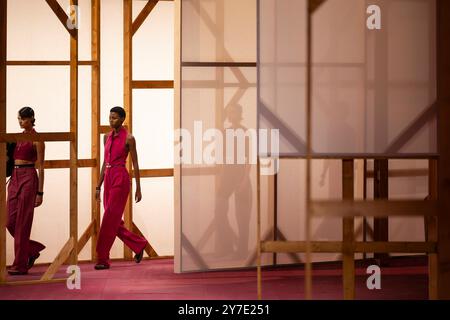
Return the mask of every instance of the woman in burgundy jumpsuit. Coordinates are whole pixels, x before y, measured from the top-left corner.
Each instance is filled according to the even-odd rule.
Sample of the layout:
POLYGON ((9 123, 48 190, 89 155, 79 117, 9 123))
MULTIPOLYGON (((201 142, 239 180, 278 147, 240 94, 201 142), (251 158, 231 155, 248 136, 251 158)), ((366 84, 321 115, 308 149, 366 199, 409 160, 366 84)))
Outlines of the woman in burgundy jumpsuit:
MULTIPOLYGON (((19 141, 16 146, 13 154, 14 160, 14 169, 8 187, 7 208, 8 216, 7 229, 14 238, 14 244, 15 258, 12 266, 7 272, 12 275, 22 275, 27 274, 29 269, 31 268, 45 246, 37 241, 30 240, 31 231, 34 213, 34 208, 40 206, 43 201, 44 169, 44 164, 45 144, 42 142, 19 141), (39 171, 39 175, 36 174, 35 163, 39 171)), ((27 135, 31 135, 36 133, 33 127, 35 122, 33 109, 29 107, 24 107, 18 111, 18 119, 20 127, 24 130, 22 134, 27 135)))
POLYGON ((124 223, 122 217, 127 200, 131 185, 130 177, 126 168, 126 159, 129 152, 131 155, 136 181, 136 188, 135 201, 138 202, 142 199, 141 192, 139 170, 136 148, 136 143, 134 137, 122 126, 126 115, 124 109, 120 107, 115 107, 110 110, 109 120, 112 131, 104 137, 104 161, 101 172, 99 183, 96 190, 96 199, 100 200, 100 192, 101 186, 104 180, 104 214, 97 242, 97 262, 95 269, 107 269, 110 267, 109 260, 109 253, 116 237, 117 236, 132 250, 136 253, 135 260, 138 264, 141 261, 144 249, 147 244, 147 240, 131 232, 124 227, 124 223))

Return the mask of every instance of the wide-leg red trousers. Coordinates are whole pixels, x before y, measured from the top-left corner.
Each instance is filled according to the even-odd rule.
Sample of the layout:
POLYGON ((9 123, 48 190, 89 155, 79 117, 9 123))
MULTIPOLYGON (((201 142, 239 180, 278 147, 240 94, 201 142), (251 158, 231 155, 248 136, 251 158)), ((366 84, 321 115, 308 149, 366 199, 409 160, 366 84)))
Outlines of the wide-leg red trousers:
POLYGON ((140 253, 145 247, 147 243, 146 239, 135 234, 126 229, 122 218, 123 214, 130 190, 130 178, 128 172, 125 167, 112 167, 106 169, 104 181, 104 214, 99 233, 97 244, 97 257, 98 263, 109 265, 109 253, 117 235, 128 247, 136 253, 140 253))
POLYGON ((35 200, 38 189, 38 178, 35 168, 24 168, 15 168, 12 174, 8 187, 7 210, 8 214, 7 229, 14 238, 15 259, 12 267, 22 272, 28 271, 28 261, 29 257, 36 257, 46 246, 36 241, 30 240, 34 211, 35 200))

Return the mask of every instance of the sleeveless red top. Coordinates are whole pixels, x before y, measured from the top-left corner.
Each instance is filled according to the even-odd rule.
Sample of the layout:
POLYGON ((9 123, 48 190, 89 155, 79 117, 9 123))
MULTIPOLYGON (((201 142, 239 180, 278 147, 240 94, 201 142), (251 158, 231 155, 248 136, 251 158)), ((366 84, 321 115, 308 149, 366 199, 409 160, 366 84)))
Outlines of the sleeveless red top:
MULTIPOLYGON (((18 141, 16 145, 13 156, 15 160, 22 160, 26 161, 35 162, 37 161, 37 152, 33 145, 33 141, 18 141)), ((36 132, 33 128, 30 133, 36 133, 36 132)), ((22 134, 26 134, 24 130, 22 134)))
POLYGON ((106 141, 104 151, 104 156, 105 162, 107 166, 116 167, 125 167, 126 161, 128 155, 128 151, 126 149, 126 141, 128 134, 127 130, 122 126, 117 135, 114 130, 110 132, 106 141))

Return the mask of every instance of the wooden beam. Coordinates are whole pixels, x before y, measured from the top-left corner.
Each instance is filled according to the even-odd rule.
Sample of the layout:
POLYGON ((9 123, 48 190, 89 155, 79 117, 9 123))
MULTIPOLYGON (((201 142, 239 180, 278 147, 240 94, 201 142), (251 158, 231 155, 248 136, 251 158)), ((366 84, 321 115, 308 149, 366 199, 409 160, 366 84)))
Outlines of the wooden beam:
MULTIPOLYGON (((70 168, 70 160, 46 160, 44 163, 44 168, 47 169, 53 169, 70 168)), ((85 168, 94 167, 98 164, 96 159, 78 159, 77 162, 77 167, 80 168, 85 168)))
POLYGON ((433 216, 437 214, 437 201, 411 200, 380 200, 368 201, 360 200, 350 201, 329 200, 325 201, 312 201, 312 209, 315 216, 355 217, 356 216, 377 217, 400 216, 433 216))
MULTIPOLYGON (((78 170, 77 166, 78 158, 78 35, 78 30, 73 28, 75 35, 70 38, 70 117, 70 131, 73 137, 70 143, 70 188, 70 237, 73 239, 78 239, 78 170)), ((70 262, 73 265, 77 264, 77 242, 73 242, 74 250, 71 251, 70 262)), ((74 6, 78 5, 78 0, 70 0, 70 4, 74 6)))
POLYGON ((313 14, 322 4, 326 2, 326 0, 307 0, 309 1, 309 5, 308 7, 310 14, 313 14))
POLYGON ((78 34, 77 30, 74 28, 69 28, 68 25, 69 18, 66 13, 61 7, 57 1, 58 0, 46 0, 47 3, 52 10, 60 21, 66 30, 68 31, 72 38, 76 38, 78 34))
POLYGON ((53 278, 53 277, 56 273, 62 264, 64 264, 71 254, 75 249, 76 244, 74 238, 71 237, 66 243, 61 250, 55 259, 41 278, 41 281, 47 281, 53 278))
MULTIPOLYGON (((145 248, 145 252, 147 253, 149 257, 154 258, 154 257, 158 257, 158 255, 154 249, 150 244, 150 242, 147 242, 147 244, 145 248)), ((140 236, 145 238, 145 237, 137 226, 133 223, 133 232, 139 235, 140 236)))
MULTIPOLYGON (((139 170, 141 179, 142 178, 159 177, 172 177, 174 174, 174 169, 167 168, 169 169, 143 169, 139 170)), ((134 177, 134 169, 132 172, 132 177, 134 177)))
POLYGON ((21 133, 0 133, 0 142, 8 142, 29 141, 71 141, 74 139, 74 135, 69 132, 55 132, 51 133, 49 132, 47 133, 42 133, 30 134, 26 135, 21 133))
POLYGON ((40 280, 27 280, 11 281, 3 283, 0 283, 0 287, 1 285, 6 286, 11 286, 30 285, 44 284, 53 283, 58 283, 67 282, 67 278, 56 278, 58 279, 40 280))
POLYGON ((88 227, 87 227, 85 231, 82 235, 78 240, 77 251, 77 255, 79 255, 82 250, 91 237, 96 233, 96 221, 94 220, 92 220, 88 227))
POLYGON ((438 299, 450 299, 450 193, 450 93, 450 20, 450 1, 446 0, 437 0, 436 12, 437 16, 437 83, 438 119, 437 123, 438 133, 438 152, 440 155, 438 167, 439 177, 439 182, 438 195, 439 200, 438 227, 438 261, 439 265, 438 278, 438 299))
POLYGON ((173 89, 174 87, 174 81, 170 80, 148 80, 144 81, 140 80, 141 81, 132 81, 132 88, 135 89, 173 89))
POLYGON ((133 23, 132 26, 132 36, 133 36, 149 15, 158 2, 158 0, 149 0, 136 19, 133 23))
MULTIPOLYGON (((7 61, 7 66, 70 66, 70 61, 59 61, 53 60, 55 61, 26 61, 11 60, 7 61)), ((78 61, 78 65, 83 66, 94 66, 98 65, 98 61, 78 61)))
MULTIPOLYGON (((181 118, 181 0, 175 0, 174 5, 174 120, 173 124, 174 132, 177 132, 182 127, 181 118)), ((181 260, 182 248, 182 243, 181 236, 182 232, 181 219, 181 167, 180 154, 174 154, 175 163, 174 164, 174 191, 173 193, 174 209, 174 272, 179 274, 182 270, 181 260)))
MULTIPOLYGON (((375 176, 374 181, 374 199, 377 200, 379 199, 386 200, 389 198, 389 181, 388 170, 389 159, 376 159, 374 162, 374 170, 375 176)), ((374 217, 374 241, 388 241, 389 235, 389 222, 388 217, 374 217)), ((386 264, 389 257, 387 254, 380 254, 378 253, 374 255, 374 258, 378 260, 380 266, 384 266, 386 264)))
MULTIPOLYGON (((101 44, 101 30, 100 26, 101 18, 101 0, 91 0, 91 59, 98 62, 91 70, 91 106, 92 110, 91 125, 91 158, 100 159, 100 151, 101 147, 100 134, 101 130, 100 121, 101 89, 100 85, 101 75, 101 44)), ((100 229, 100 215, 101 211, 100 206, 100 202, 96 201, 94 195, 91 199, 91 220, 95 222, 95 227, 92 235, 91 248, 91 257, 92 261, 96 261, 96 248, 98 237, 98 233, 100 229)), ((96 192, 95 189, 98 183, 100 175, 100 161, 98 161, 92 169, 91 176, 91 193, 93 196, 96 192)))
MULTIPOLYGON (((403 177, 411 177, 428 176, 428 169, 424 168, 426 169, 399 169, 389 170, 388 175, 390 178, 403 177)), ((369 178, 373 178, 374 176, 374 171, 368 171, 366 177, 369 178)))
MULTIPOLYGON (((128 127, 129 133, 132 133, 133 114, 132 105, 132 58, 133 54, 132 47, 132 0, 123 0, 124 8, 123 6, 124 26, 124 36, 123 40, 124 46, 124 79, 123 77, 124 85, 124 108, 127 114, 127 117, 125 123, 128 127)), ((124 222, 125 226, 128 230, 132 230, 132 219, 133 197, 133 186, 130 180, 130 191, 124 214, 124 222)), ((124 258, 130 260, 132 259, 132 252, 128 247, 124 246, 124 258)), ((132 164, 128 156, 127 164, 127 168, 130 173, 132 170, 132 164)))
MULTIPOLYGON (((381 253, 432 253, 437 251, 437 244, 434 242, 354 242, 350 248, 353 252, 363 253, 361 252, 372 253, 378 252, 381 253)), ((263 252, 296 253, 306 252, 307 246, 307 241, 267 241, 262 243, 262 248, 263 252)), ((311 251, 317 253, 340 253, 343 249, 343 243, 339 241, 311 241, 311 251)))
MULTIPOLYGON (((342 235, 343 243, 342 253, 343 255, 343 282, 344 300, 353 300, 355 296, 355 275, 354 252, 352 251, 352 247, 355 240, 354 231, 354 217, 345 217, 342 224, 343 236, 342 235)), ((354 160, 342 160, 342 181, 343 199, 347 199, 354 200, 354 160)))
MULTIPOLYGON (((428 295, 430 300, 438 300, 438 255, 435 253, 430 253, 428 256, 428 295)), ((428 179, 429 186, 429 199, 434 201, 438 200, 438 160, 429 160, 429 181, 428 179)), ((438 230, 437 217, 425 217, 425 232, 426 234, 425 241, 438 242, 438 230)))
MULTIPOLYGON (((0 136, 5 134, 6 130, 6 121, 7 115, 6 111, 7 77, 6 61, 7 55, 7 0, 0 0, 0 136)), ((6 280, 6 223, 7 219, 6 210, 6 187, 4 181, 6 181, 6 147, 4 143, 0 143, 0 181, 3 181, 0 185, 0 283, 4 283, 6 280)))

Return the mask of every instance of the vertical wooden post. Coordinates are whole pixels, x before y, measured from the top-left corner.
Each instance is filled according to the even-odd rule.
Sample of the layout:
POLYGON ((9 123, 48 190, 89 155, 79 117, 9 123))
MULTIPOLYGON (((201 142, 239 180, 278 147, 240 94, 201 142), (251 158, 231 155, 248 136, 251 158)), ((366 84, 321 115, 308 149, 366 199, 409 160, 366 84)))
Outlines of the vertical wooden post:
MULTIPOLYGON (((133 121, 132 116, 132 0, 124 0, 124 6, 123 10, 124 18, 124 91, 124 108, 127 115, 125 123, 128 127, 128 131, 132 134, 132 125, 133 121)), ((131 181, 131 184, 129 197, 125 208, 124 219, 125 226, 128 230, 132 230, 132 223, 133 193, 133 185, 131 181)), ((128 247, 124 246, 124 258, 129 260, 132 259, 132 251, 128 247)), ((127 163, 127 168, 130 173, 132 172, 132 164, 129 157, 127 163)))
MULTIPOLYGON (((181 129, 181 71, 182 73, 181 64, 181 0, 175 0, 174 5, 174 19, 175 23, 174 30, 174 46, 175 48, 174 59, 174 130, 181 129)), ((175 162, 174 165, 174 232, 174 272, 179 273, 182 271, 181 256, 182 251, 181 234, 182 231, 181 226, 181 212, 181 162, 181 154, 174 153, 175 162)))
POLYGON ((450 299, 450 197, 450 103, 450 30, 450 1, 446 0, 437 0, 437 91, 438 113, 438 143, 439 163, 438 168, 439 176, 438 199, 439 197, 438 225, 438 259, 439 263, 438 276, 439 280, 438 285, 438 299, 450 299))
POLYGON ((92 80, 91 87, 91 105, 92 109, 91 128, 91 155, 92 159, 97 159, 96 166, 92 168, 91 178, 92 184, 91 193, 92 197, 91 202, 91 221, 95 221, 94 231, 91 238, 91 258, 94 262, 96 258, 96 247, 100 225, 100 202, 96 201, 95 197, 96 189, 99 180, 101 163, 100 162, 100 134, 99 130, 100 126, 100 60, 100 10, 101 0, 91 0, 91 58, 94 63, 91 70, 91 76, 92 80))
MULTIPOLYGON (((354 239, 354 217, 349 217, 347 218, 343 218, 343 277, 344 299, 349 300, 355 298, 355 271, 353 247, 354 239)), ((350 159, 344 159, 342 162, 342 181, 343 199, 352 200, 354 199, 354 160, 350 159)))
MULTIPOLYGON (((6 83, 7 77, 6 78, 7 39, 7 0, 0 0, 0 134, 6 133, 6 83)), ((6 282, 6 202, 6 189, 5 185, 6 177, 6 148, 4 143, 0 143, 0 179, 1 183, 0 188, 0 283, 6 282)))
POLYGON ((307 7, 307 13, 306 34, 307 40, 306 47, 307 51, 306 60, 306 127, 306 147, 307 151, 306 158, 306 210, 305 233, 306 237, 305 264, 305 299, 309 300, 312 299, 312 258, 311 235, 311 220, 312 216, 311 207, 311 177, 312 145, 312 28, 313 0, 308 0, 307 7))
MULTIPOLYGON (((388 159, 375 159, 374 162, 374 199, 388 199, 388 194, 389 190, 388 185, 388 159)), ((374 241, 388 241, 388 218, 374 218, 374 241)), ((387 253, 375 253, 374 257, 378 262, 381 266, 386 264, 389 256, 387 253)))
MULTIPOLYGON (((256 263, 257 269, 257 299, 262 300, 262 261, 261 257, 262 253, 261 242, 261 221, 260 198, 260 166, 259 143, 259 134, 257 137, 257 168, 256 173, 257 177, 257 208, 256 212, 257 216, 257 227, 256 231, 257 251, 256 263)), ((260 0, 257 0, 256 3, 257 39, 256 49, 257 53, 256 54, 257 66, 256 70, 257 76, 257 104, 256 108, 257 120, 256 118, 257 126, 257 131, 259 131, 260 122, 259 121, 260 90, 260 0)))
MULTIPOLYGON (((428 273, 429 277, 428 282, 428 292, 430 300, 436 300, 438 296, 438 277, 437 273, 438 263, 438 258, 437 253, 429 253, 428 256, 428 273)), ((429 200, 438 200, 438 165, 437 160, 433 159, 429 161, 429 200)), ((432 216, 433 217, 425 217, 426 225, 426 241, 436 242, 438 241, 437 226, 437 221, 436 217, 432 216)))
MULTIPOLYGON (((70 131, 73 138, 70 143, 70 237, 76 240, 78 239, 78 171, 77 167, 78 149, 78 29, 75 27, 75 36, 70 36, 70 131)), ((77 241, 74 241, 74 247, 69 258, 70 264, 77 264, 77 241)), ((70 4, 74 6, 78 6, 78 0, 71 0, 70 4)), ((78 17, 69 17, 72 18, 78 19, 78 17)))

